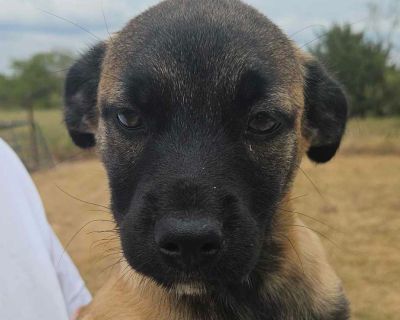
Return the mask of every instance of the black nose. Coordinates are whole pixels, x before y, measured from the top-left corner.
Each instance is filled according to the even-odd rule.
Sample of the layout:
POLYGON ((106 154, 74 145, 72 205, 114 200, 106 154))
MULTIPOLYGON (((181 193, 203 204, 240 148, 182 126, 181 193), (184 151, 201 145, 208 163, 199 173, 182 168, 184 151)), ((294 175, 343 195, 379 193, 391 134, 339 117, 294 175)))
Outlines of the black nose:
POLYGON ((163 256, 176 262, 185 264, 186 266, 194 264, 198 265, 202 263, 208 262, 214 259, 220 251, 222 243, 222 234, 220 224, 215 219, 209 218, 183 219, 168 217, 170 218, 164 218, 158 221, 155 226, 155 239, 163 256))

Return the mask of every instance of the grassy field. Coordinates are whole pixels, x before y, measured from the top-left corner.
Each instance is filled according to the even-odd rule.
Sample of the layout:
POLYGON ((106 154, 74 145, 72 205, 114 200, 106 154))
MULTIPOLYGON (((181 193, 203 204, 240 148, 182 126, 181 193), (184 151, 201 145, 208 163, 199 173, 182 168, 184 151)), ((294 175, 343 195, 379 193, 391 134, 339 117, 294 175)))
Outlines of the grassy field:
POLYGON ((343 143, 341 150, 342 153, 349 154, 377 154, 381 155, 386 154, 395 154, 400 155, 400 117, 395 118, 380 119, 378 118, 356 119, 350 120, 343 143))
MULTIPOLYGON (((380 120, 376 119, 356 120, 351 121, 340 154, 328 165, 316 166, 305 160, 301 167, 311 179, 314 185, 300 172, 296 182, 293 196, 306 195, 294 201, 294 209, 324 223, 319 223, 312 219, 302 216, 303 220, 312 228, 324 235, 322 239, 332 262, 343 282, 352 304, 353 318, 359 320, 398 320, 400 313, 400 203, 399 197, 400 182, 400 118, 380 120)), ((118 259, 119 249, 112 228, 111 216, 104 207, 82 203, 71 196, 104 206, 108 206, 108 195, 106 178, 101 165, 97 160, 90 159, 59 164, 54 169, 35 173, 34 178, 43 198, 49 219, 63 243, 79 267, 90 289, 95 292, 107 278, 112 266, 118 259)), ((66 145, 73 153, 78 151, 70 146, 58 113, 52 112, 37 115, 44 131, 51 132, 55 129, 59 134, 58 138, 50 141, 56 149, 66 145)), ((5 113, 0 113, 1 120, 5 113)))
MULTIPOLYGON (((49 148, 55 159, 57 161, 68 159, 80 153, 80 150, 75 147, 69 137, 63 121, 61 111, 56 109, 57 110, 40 110, 35 112, 35 118, 49 146, 49 148)), ((5 121, 26 120, 26 114, 22 111, 0 111, 0 122, 5 121)), ((11 130, 6 130, 4 131, 0 131, 0 137, 3 137, 10 142, 15 139, 15 135, 12 134, 11 130)), ((18 136, 18 131, 16 131, 18 136)))

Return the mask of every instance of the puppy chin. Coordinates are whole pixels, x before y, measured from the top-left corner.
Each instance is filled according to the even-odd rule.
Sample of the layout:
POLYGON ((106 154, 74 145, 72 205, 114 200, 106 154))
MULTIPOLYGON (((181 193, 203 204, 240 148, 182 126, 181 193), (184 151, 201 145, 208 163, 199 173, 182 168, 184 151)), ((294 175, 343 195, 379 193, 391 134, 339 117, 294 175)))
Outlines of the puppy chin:
POLYGON ((199 296, 204 295, 206 292, 205 286, 200 283, 196 283, 195 282, 191 283, 180 283, 174 284, 172 288, 170 289, 172 294, 173 293, 179 296, 199 296))

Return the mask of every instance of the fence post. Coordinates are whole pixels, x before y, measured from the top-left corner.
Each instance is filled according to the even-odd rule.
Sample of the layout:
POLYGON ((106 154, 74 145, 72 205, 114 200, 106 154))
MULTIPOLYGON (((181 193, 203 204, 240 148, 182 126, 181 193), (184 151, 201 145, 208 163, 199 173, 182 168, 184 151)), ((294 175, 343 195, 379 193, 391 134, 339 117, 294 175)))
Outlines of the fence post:
POLYGON ((32 156, 34 169, 40 168, 39 167, 39 154, 36 129, 35 123, 34 112, 33 102, 29 102, 27 105, 28 113, 28 121, 30 128, 30 140, 32 156))

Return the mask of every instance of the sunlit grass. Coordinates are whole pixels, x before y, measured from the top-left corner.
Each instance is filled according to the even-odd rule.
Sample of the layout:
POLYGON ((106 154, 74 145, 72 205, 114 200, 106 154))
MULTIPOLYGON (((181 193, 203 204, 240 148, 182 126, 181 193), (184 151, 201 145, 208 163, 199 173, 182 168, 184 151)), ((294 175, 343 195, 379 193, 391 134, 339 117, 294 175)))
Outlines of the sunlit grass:
MULTIPOLYGON (((39 110, 35 112, 35 118, 46 141, 52 154, 57 161, 68 159, 82 152, 77 148, 76 148, 70 139, 64 124, 61 110, 56 109, 54 110, 39 110)), ((5 121, 26 120, 26 112, 22 111, 0 111, 0 122, 5 121)), ((11 135, 9 130, 0 131, 0 137, 7 139, 16 139, 15 135, 11 135)))
POLYGON ((391 118, 383 118, 351 119, 349 122, 346 134, 343 143, 341 152, 345 154, 400 154, 400 117, 395 117, 391 118))

